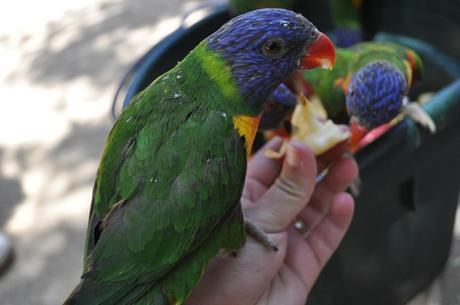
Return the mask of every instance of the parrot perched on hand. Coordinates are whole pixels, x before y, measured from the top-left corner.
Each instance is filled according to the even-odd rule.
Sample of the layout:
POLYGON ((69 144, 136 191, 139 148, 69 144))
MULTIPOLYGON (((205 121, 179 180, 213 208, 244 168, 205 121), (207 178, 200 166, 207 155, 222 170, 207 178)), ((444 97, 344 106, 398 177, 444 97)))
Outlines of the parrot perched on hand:
POLYGON ((83 274, 80 282, 63 304, 68 305, 179 305, 184 303, 209 262, 220 250, 235 251, 244 245, 246 232, 240 201, 246 172, 247 154, 250 149, 266 99, 296 68, 312 68, 327 60, 334 64, 334 49, 331 41, 302 16, 284 9, 265 9, 251 12, 234 18, 204 40, 176 66, 158 78, 136 96, 120 116, 110 132, 95 181, 86 242, 83 274))

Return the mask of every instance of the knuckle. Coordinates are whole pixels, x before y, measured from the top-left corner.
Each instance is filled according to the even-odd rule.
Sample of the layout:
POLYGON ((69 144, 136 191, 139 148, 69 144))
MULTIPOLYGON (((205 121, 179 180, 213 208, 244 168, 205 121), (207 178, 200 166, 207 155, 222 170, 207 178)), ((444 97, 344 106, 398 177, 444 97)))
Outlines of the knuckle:
POLYGON ((296 199, 302 199, 306 197, 307 193, 306 187, 304 187, 293 181, 282 176, 280 176, 276 181, 275 186, 278 190, 290 197, 292 197, 296 199))

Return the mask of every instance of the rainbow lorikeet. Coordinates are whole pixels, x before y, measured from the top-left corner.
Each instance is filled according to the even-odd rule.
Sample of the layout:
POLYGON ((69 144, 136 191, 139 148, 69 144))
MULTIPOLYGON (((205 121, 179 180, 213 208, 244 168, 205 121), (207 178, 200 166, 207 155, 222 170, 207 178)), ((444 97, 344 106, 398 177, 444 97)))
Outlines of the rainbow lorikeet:
POLYGON ((247 154, 250 150, 264 104, 269 94, 298 67, 315 67, 324 59, 334 62, 333 44, 305 18, 290 11, 281 9, 265 9, 251 12, 232 19, 203 41, 176 66, 155 80, 144 90, 138 94, 120 116, 110 132, 95 181, 86 242, 83 274, 79 284, 63 304, 74 305, 150 305, 183 304, 209 262, 220 250, 233 251, 243 246, 245 241, 245 226, 240 202, 246 171, 247 154))
MULTIPOLYGON (((419 56, 411 49, 392 43, 363 42, 349 48, 336 48, 337 57, 335 68, 331 71, 312 70, 309 74, 303 73, 295 77, 295 83, 298 87, 303 85, 307 92, 316 94, 320 99, 329 117, 340 122, 348 121, 350 116, 354 116, 363 125, 359 126, 352 125, 352 139, 356 138, 353 134, 359 130, 360 135, 357 140, 361 139, 370 129, 388 122, 403 110, 407 103, 407 95, 414 79, 419 81, 423 74, 423 65, 419 56)), ((430 119, 420 111, 414 111, 418 114, 412 117, 422 124, 431 125, 430 119)))
MULTIPOLYGON (((362 68, 368 64, 377 61, 382 61, 387 62, 396 68, 404 75, 409 86, 411 86, 413 79, 420 80, 423 74, 423 65, 421 59, 415 52, 408 48, 392 43, 368 42, 362 42, 350 48, 336 48, 336 61, 333 71, 328 71, 317 69, 310 71, 310 73, 301 73, 307 93, 315 93, 321 100, 326 110, 329 117, 333 119, 345 113, 346 109, 345 98, 352 76, 362 68)), ((301 80, 298 76, 295 81, 301 80)))

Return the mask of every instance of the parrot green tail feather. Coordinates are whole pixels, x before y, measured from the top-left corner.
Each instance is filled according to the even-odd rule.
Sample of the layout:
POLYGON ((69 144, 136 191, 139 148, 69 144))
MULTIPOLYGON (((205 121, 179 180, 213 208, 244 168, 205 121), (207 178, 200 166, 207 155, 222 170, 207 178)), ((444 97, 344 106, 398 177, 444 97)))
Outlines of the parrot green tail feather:
POLYGON ((123 284, 101 285, 94 281, 89 280, 83 275, 82 281, 74 290, 69 298, 63 305, 86 305, 90 304, 109 305, 113 304, 122 305, 159 305, 182 304, 189 295, 191 290, 198 281, 211 258, 216 256, 220 250, 230 251, 241 248, 245 242, 245 235, 244 228, 240 225, 243 221, 243 215, 241 210, 241 206, 237 205, 222 225, 212 232, 203 244, 163 277, 157 280, 162 284, 160 285, 150 283, 138 285, 132 289, 127 291, 122 290, 123 284), (102 293, 105 298, 96 299, 102 293), (170 295, 175 295, 174 299, 169 298, 170 295))

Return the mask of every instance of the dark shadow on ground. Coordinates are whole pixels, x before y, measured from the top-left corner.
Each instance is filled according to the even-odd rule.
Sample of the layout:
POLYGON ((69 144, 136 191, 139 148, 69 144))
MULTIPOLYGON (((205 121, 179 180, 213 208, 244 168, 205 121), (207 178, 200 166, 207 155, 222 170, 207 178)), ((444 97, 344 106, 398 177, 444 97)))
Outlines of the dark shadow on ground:
MULTIPOLYGON (((38 159, 35 158, 29 159, 25 157, 34 152, 35 146, 25 146, 18 149, 15 157, 20 170, 27 170, 34 165, 27 162, 47 162, 49 166, 37 198, 35 198, 37 205, 41 205, 45 204, 50 200, 54 200, 71 192, 79 188, 92 183, 96 174, 96 170, 89 174, 81 174, 80 167, 84 166, 88 163, 98 162, 102 154, 106 137, 110 129, 110 123, 108 119, 95 124, 72 123, 70 132, 64 139, 38 159), (58 192, 51 189, 55 186, 54 182, 62 174, 67 175, 67 180, 66 187, 58 192), (68 176, 72 173, 76 174, 68 176)), ((84 205, 89 205, 89 202, 83 202, 84 205)))
MULTIPOLYGON (((2 305, 13 305, 17 304, 36 305, 57 304, 56 300, 62 301, 74 285, 78 283, 78 276, 81 272, 86 223, 71 223, 63 220, 49 230, 36 232, 31 230, 24 235, 12 236, 12 241, 16 249, 15 266, 0 279, 0 297, 2 305), (74 275, 74 279, 63 278, 69 275, 74 275)), ((27 171, 33 166, 32 162, 44 162, 43 166, 47 171, 43 180, 39 181, 41 186, 38 192, 38 197, 34 198, 34 203, 38 207, 35 221, 40 222, 40 207, 44 207, 52 201, 58 203, 60 198, 64 198, 76 190, 92 184, 96 173, 96 169, 94 164, 98 163, 103 150, 106 136, 110 128, 111 123, 108 119, 101 122, 91 124, 79 123, 73 123, 69 134, 59 143, 45 152, 41 152, 36 158, 32 156, 38 148, 34 146, 23 147, 17 150, 15 160, 20 170, 27 171), (60 179, 66 179, 65 187, 57 191, 53 188, 60 179), (78 168, 87 165, 86 169, 82 171, 78 168)), ((10 204, 1 206, 1 221, 7 220, 11 213, 15 204, 22 198, 19 183, 0 176, 0 191, 13 199, 10 204)), ((75 201, 82 209, 89 209, 90 200, 75 201)))
MULTIPOLYGON (((24 197, 24 194, 19 179, 15 178, 5 177, 0 168, 0 228, 2 227, 11 215, 14 208, 24 197)), ((0 147, 0 165, 3 161, 3 152, 0 147)))

